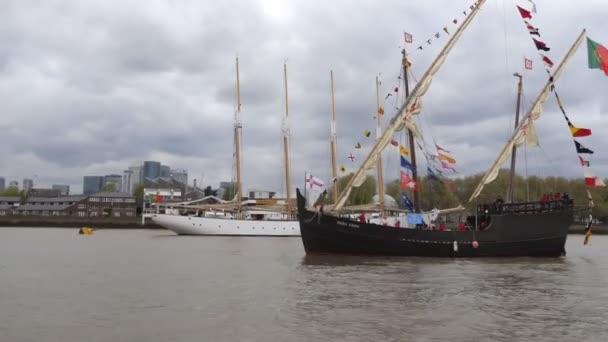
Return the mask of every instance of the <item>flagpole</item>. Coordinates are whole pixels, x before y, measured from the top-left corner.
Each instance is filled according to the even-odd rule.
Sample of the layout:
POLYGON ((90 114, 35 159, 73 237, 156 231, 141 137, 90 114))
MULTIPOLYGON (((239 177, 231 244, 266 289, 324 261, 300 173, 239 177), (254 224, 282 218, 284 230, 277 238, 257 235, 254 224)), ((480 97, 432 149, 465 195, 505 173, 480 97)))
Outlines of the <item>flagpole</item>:
MULTIPOLYGON (((408 135, 412 168, 412 178, 416 185, 418 183, 417 165, 416 158, 416 149, 413 132, 408 127, 408 135)), ((408 97, 410 92, 409 89, 408 64, 407 55, 405 45, 402 51, 402 59, 404 75, 405 96, 408 97)), ((414 208, 416 213, 419 213, 421 211, 420 204, 420 188, 412 190, 414 197, 414 208)))
MULTIPOLYGON (((511 161, 509 177, 509 180, 506 197, 506 203, 513 203, 513 185, 515 170, 516 158, 517 146, 514 144, 512 148, 511 161)), ((520 109, 521 104, 522 84, 522 77, 519 73, 515 73, 512 75, 518 78, 518 90, 516 104, 516 112, 515 119, 514 130, 518 128, 519 123, 520 109)))

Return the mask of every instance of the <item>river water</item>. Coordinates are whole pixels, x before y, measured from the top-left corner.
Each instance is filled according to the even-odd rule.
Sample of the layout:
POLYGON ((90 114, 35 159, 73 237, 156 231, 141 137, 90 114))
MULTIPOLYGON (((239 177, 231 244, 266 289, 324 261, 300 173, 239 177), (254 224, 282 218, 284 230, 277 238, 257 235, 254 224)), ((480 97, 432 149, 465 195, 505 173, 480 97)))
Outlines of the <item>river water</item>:
POLYGON ((101 230, 90 236, 77 235, 77 229, 0 228, 0 341, 59 341, 63 342, 102 341, 475 341, 608 341, 608 236, 592 236, 590 245, 582 247, 582 235, 570 235, 567 244, 567 256, 562 258, 464 259, 340 256, 305 256, 300 238, 180 237, 163 230, 101 230))

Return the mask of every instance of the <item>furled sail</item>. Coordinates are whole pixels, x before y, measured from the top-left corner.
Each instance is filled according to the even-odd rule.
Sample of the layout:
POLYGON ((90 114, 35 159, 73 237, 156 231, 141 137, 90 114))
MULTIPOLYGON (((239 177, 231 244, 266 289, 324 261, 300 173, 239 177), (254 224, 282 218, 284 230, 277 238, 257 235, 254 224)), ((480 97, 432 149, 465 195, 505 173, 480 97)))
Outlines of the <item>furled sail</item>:
POLYGON ((486 0, 479 0, 461 25, 451 37, 402 105, 390 121, 386 129, 377 141, 364 161, 341 193, 333 210, 340 210, 345 204, 350 195, 353 187, 357 187, 361 185, 365 179, 367 171, 375 167, 377 158, 388 144, 389 144, 394 133, 405 126, 409 128, 414 132, 419 131, 416 126, 414 120, 410 119, 414 114, 420 111, 420 97, 428 90, 433 76, 439 69, 450 51, 460 37, 462 33, 470 23, 486 0))
POLYGON ((537 97, 530 110, 523 119, 514 131, 512 135, 503 148, 497 158, 486 173, 469 199, 470 202, 477 198, 485 185, 490 183, 496 179, 499 169, 502 164, 510 154, 514 145, 519 145, 526 143, 529 145, 538 145, 538 142, 533 124, 541 115, 543 103, 547 100, 554 83, 561 74, 563 68, 567 62, 572 56, 581 43, 585 35, 584 29, 571 47, 553 74, 546 83, 537 97))

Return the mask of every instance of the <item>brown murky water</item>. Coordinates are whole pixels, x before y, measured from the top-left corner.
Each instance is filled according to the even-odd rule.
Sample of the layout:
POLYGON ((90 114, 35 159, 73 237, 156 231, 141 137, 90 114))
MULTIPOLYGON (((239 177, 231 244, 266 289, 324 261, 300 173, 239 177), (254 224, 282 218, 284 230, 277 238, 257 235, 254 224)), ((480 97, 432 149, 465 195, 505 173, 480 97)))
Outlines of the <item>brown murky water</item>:
POLYGON ((474 341, 604 341, 608 341, 608 236, 593 236, 590 246, 582 247, 582 235, 569 236, 566 257, 555 259, 453 259, 326 256, 306 257, 299 238, 178 237, 167 231, 139 230, 102 230, 91 236, 79 236, 75 229, 0 228, 0 341, 75 341, 474 341))

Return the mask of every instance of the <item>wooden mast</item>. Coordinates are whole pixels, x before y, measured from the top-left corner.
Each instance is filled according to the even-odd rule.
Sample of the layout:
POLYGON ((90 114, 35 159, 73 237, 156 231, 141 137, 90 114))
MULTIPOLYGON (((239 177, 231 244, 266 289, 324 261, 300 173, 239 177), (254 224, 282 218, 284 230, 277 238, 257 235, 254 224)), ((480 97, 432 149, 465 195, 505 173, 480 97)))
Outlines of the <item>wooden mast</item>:
POLYGON ((240 133, 242 126, 240 122, 241 99, 240 98, 240 85, 239 64, 238 57, 236 57, 236 97, 237 103, 236 110, 234 118, 234 140, 236 172, 236 192, 237 208, 237 212, 241 213, 242 197, 242 185, 241 176, 240 153, 240 133))
POLYGON ((334 87, 333 70, 330 70, 331 101, 332 109, 331 117, 330 138, 330 143, 331 161, 333 190, 332 191, 332 202, 335 206, 338 196, 337 166, 336 155, 336 117, 335 106, 334 87))
POLYGON ((292 211, 291 201, 290 182, 289 156, 288 149, 289 149, 288 140, 289 133, 287 124, 288 114, 288 99, 287 76, 287 70, 286 63, 284 63, 284 77, 285 99, 285 114, 283 122, 283 137, 284 157, 285 175, 286 197, 286 206, 288 215, 290 216, 292 211))
MULTIPOLYGON (((413 170, 412 171, 412 178, 415 183, 418 184, 417 164, 416 159, 416 149, 413 132, 408 127, 407 134, 408 132, 409 151, 411 158, 410 162, 411 162, 413 170)), ((402 60, 404 75, 404 80, 405 94, 406 98, 409 97, 410 92, 409 89, 408 66, 407 54, 405 48, 402 51, 402 60)), ((413 190, 414 200, 414 209, 416 213, 420 212, 420 192, 416 190, 413 190)))
MULTIPOLYGON (((506 197, 506 203, 512 203, 513 199, 513 183, 515 171, 516 157, 516 153, 517 149, 516 145, 513 145, 512 149, 510 171, 509 176, 509 180, 506 197)), ((517 129, 519 122, 522 88, 522 76, 518 73, 514 73, 513 76, 518 77, 518 90, 516 104, 516 111, 514 129, 517 129)))
MULTIPOLYGON (((382 159, 380 154, 377 159, 377 180, 378 186, 379 206, 381 211, 384 212, 384 187, 383 176, 382 159)), ((377 75, 376 78, 376 98, 377 106, 376 115, 377 119, 376 136, 376 141, 380 140, 381 132, 381 122, 380 105, 380 101, 379 88, 380 84, 377 75)))

